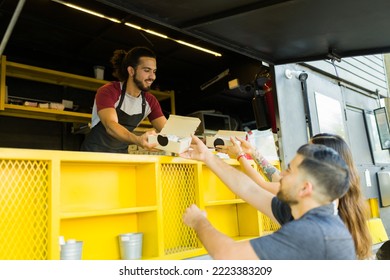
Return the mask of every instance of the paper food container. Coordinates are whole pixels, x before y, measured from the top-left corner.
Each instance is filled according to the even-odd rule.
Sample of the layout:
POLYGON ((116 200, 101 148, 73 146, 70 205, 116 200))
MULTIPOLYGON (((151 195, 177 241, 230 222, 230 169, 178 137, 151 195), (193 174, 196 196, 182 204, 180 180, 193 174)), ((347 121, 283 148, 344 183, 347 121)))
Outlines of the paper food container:
POLYGON ((149 143, 159 143, 156 147, 158 149, 180 154, 185 151, 190 147, 191 141, 191 134, 194 134, 201 121, 199 118, 179 116, 177 115, 170 115, 166 123, 160 133, 156 135, 149 135, 148 140, 149 143))
POLYGON ((213 136, 206 136, 206 146, 210 148, 214 148, 218 145, 220 145, 231 146, 232 144, 230 140, 230 137, 237 137, 246 140, 247 133, 243 131, 236 131, 224 130, 220 130, 213 136))

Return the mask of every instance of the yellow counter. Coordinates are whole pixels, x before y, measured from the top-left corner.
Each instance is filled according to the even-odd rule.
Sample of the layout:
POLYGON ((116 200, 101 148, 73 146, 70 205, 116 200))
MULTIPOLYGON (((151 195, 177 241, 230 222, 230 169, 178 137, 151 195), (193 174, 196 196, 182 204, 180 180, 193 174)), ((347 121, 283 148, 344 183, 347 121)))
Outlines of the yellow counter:
MULTIPOLYGON (((143 232, 143 259, 182 259, 202 255, 206 252, 198 240, 194 231, 183 224, 182 219, 183 212, 193 202, 207 211, 209 220, 221 231, 237 240, 247 239, 260 236, 273 231, 279 227, 265 216, 237 197, 202 163, 171 156, 133 155, 22 149, 21 149, 0 149, 0 243, 3 247, 0 251, 0 259, 33 260, 60 259, 59 237, 83 241, 83 252, 82 259, 91 260, 120 259, 118 240, 118 234, 133 232, 143 232)), ((228 159, 229 164, 239 168, 238 161, 228 159)))

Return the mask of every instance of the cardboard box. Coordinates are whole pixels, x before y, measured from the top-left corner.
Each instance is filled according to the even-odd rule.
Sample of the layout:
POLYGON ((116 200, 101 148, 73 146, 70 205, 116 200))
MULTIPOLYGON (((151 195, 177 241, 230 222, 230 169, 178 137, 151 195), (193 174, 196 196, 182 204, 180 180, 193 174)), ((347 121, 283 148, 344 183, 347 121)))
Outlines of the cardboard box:
POLYGON ((220 130, 213 136, 206 136, 206 146, 210 148, 215 148, 215 146, 220 145, 230 146, 233 145, 230 140, 230 137, 237 137, 246 140, 247 133, 243 131, 236 131, 224 130, 220 130))
POLYGON ((62 103, 58 103, 52 102, 50 104, 49 102, 49 107, 50 109, 61 110, 61 111, 64 110, 65 107, 64 106, 62 103))
POLYGON ((73 101, 69 100, 67 100, 63 99, 62 101, 62 105, 63 104, 65 109, 73 110, 73 101))
POLYGON ((191 141, 191 134, 194 134, 201 121, 199 118, 179 116, 177 115, 170 115, 165 125, 159 134, 155 135, 151 135, 147 138, 149 143, 156 143, 160 144, 155 148, 162 150, 175 153, 181 153, 185 151, 190 147, 191 141))

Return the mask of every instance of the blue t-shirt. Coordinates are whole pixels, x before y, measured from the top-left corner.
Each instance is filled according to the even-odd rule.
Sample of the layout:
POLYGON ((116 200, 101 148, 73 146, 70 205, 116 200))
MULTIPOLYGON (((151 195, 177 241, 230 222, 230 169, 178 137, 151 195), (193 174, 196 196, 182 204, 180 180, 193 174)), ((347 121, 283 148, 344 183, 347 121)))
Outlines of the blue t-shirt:
POLYGON ((292 220, 291 211, 287 211, 287 208, 281 208, 279 204, 273 201, 272 206, 273 214, 278 221, 285 221, 286 223, 282 222, 283 226, 273 234, 251 240, 250 243, 253 248, 260 259, 277 260, 275 259, 286 260, 294 259, 299 260, 317 260, 356 259, 354 244, 351 236, 349 232, 338 215, 334 215, 334 206, 331 204, 315 208, 307 212, 300 218, 296 220, 292 220))
POLYGON ((293 220, 294 219, 292 215, 290 206, 286 203, 281 201, 276 197, 275 196, 272 200, 271 205, 274 217, 278 221, 280 225, 284 225, 284 224, 293 220))

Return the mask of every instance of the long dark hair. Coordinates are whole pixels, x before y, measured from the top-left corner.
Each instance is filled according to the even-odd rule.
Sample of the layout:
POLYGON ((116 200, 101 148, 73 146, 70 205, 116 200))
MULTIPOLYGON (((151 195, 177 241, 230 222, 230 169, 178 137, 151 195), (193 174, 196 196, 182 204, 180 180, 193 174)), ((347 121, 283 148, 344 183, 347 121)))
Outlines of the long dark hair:
POLYGON ((346 142, 340 136, 326 133, 322 133, 312 136, 311 143, 316 144, 322 144, 332 148, 337 151, 347 164, 349 168, 349 188, 346 194, 339 199, 339 204, 338 208, 340 216, 350 232, 354 241, 356 253, 359 259, 368 259, 372 254, 372 249, 371 251, 372 241, 371 236, 367 225, 367 221, 370 216, 368 205, 361 190, 359 174, 353 160, 351 151, 346 142))

